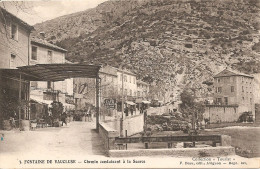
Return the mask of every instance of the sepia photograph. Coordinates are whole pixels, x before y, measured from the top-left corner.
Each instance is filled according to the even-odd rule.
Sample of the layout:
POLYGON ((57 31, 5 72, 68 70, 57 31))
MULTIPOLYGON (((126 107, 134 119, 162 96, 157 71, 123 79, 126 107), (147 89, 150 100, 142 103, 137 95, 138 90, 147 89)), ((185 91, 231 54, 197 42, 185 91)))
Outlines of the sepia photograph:
POLYGON ((0 168, 260 168, 260 0, 44 0, 20 1, 0 0, 0 168))

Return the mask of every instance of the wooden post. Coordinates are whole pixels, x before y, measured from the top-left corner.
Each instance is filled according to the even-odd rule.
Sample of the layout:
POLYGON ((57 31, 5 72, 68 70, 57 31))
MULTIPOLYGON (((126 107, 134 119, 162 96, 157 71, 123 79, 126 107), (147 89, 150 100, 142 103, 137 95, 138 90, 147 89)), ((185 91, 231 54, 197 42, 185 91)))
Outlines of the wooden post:
MULTIPOLYGON (((125 136, 127 139, 127 130, 125 130, 125 136)), ((127 143, 126 145, 126 151, 127 149, 127 143)))
POLYGON ((99 94, 100 91, 99 86, 100 88, 99 83, 99 76, 97 76, 96 79, 96 129, 98 133, 99 131, 99 115, 100 111, 99 102, 99 96, 100 92, 99 94))
POLYGON ((22 85, 21 78, 21 72, 19 75, 19 121, 18 125, 19 123, 19 129, 21 126, 21 89, 22 85))
POLYGON ((29 101, 28 107, 29 105, 28 110, 28 118, 30 121, 30 116, 31 114, 30 109, 31 111, 30 106, 31 106, 30 101, 30 82, 26 84, 28 84, 28 103, 29 101))

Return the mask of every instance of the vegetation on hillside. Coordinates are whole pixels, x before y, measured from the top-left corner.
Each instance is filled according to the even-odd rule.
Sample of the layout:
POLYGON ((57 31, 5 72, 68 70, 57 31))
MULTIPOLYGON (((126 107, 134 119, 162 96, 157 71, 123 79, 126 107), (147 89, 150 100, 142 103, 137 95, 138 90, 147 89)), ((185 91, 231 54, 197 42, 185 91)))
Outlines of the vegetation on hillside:
MULTIPOLYGON (((138 78, 147 81, 155 87, 159 85, 167 100, 175 92, 180 93, 185 87, 202 88, 207 88, 201 82, 211 79, 213 75, 226 67, 230 67, 248 73, 255 73, 259 72, 259 41, 259 22, 257 19, 259 8, 259 4, 257 0, 246 0, 236 1, 232 0, 216 1, 181 1, 159 0, 128 0, 126 1, 108 1, 100 5, 96 8, 90 10, 59 18, 37 25, 36 28, 38 32, 43 30, 47 32, 47 38, 55 42, 69 51, 67 58, 71 61, 78 62, 105 63, 117 67, 122 66, 136 73, 138 78), (57 35, 62 32, 62 36, 57 35)), ((206 93, 201 92, 202 95, 206 93)))

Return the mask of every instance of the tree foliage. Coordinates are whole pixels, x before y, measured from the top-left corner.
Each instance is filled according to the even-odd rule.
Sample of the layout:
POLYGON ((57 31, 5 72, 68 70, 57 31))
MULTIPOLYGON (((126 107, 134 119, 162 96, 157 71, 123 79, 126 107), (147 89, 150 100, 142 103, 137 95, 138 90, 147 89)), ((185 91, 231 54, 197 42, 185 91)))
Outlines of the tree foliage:
POLYGON ((205 110, 205 108, 204 104, 200 102, 196 102, 195 99, 196 99, 195 90, 193 89, 184 89, 180 96, 181 96, 182 105, 181 103, 180 107, 181 107, 180 111, 182 112, 183 116, 188 118, 189 117, 193 114, 201 121, 203 118, 203 114, 205 110))

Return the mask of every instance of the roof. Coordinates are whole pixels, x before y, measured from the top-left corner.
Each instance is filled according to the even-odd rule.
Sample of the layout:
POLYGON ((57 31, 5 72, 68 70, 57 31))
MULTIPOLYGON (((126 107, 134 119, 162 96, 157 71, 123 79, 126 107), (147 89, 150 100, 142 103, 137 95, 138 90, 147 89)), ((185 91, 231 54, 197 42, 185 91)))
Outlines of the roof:
POLYGON ((149 85, 149 84, 140 80, 135 81, 137 82, 137 84, 149 85))
POLYGON ((21 73, 22 74, 22 78, 23 80, 34 81, 62 81, 69 78, 82 77, 90 78, 94 78, 98 77, 99 70, 101 66, 99 65, 76 64, 70 64, 66 63, 64 64, 39 64, 27 66, 18 67, 18 69, 4 69, 0 70, 5 76, 14 77, 19 79, 19 74, 21 73))
POLYGON ((104 66, 100 69, 100 73, 107 74, 108 75, 117 76, 117 68, 107 65, 105 66, 104 66))
POLYGON ((121 69, 117 68, 117 71, 122 73, 123 71, 123 73, 135 76, 137 75, 135 74, 134 73, 130 71, 125 69, 121 69))
POLYGON ((1 10, 0 15, 2 12, 5 16, 4 17, 8 16, 12 18, 10 19, 12 19, 18 22, 30 31, 34 30, 34 27, 30 25, 26 22, 19 18, 13 14, 9 12, 5 9, 0 6, 0 12, 1 10))
POLYGON ((44 47, 50 48, 50 49, 59 51, 65 53, 67 52, 67 50, 55 45, 50 43, 45 40, 34 37, 32 37, 31 40, 31 44, 32 44, 44 47))
POLYGON ((251 78, 253 78, 253 76, 246 74, 236 71, 227 69, 225 69, 219 73, 218 74, 214 76, 214 78, 221 77, 238 76, 243 76, 251 78))

